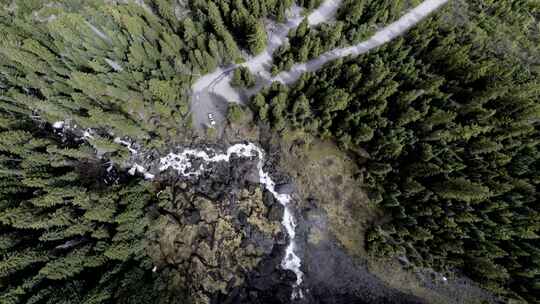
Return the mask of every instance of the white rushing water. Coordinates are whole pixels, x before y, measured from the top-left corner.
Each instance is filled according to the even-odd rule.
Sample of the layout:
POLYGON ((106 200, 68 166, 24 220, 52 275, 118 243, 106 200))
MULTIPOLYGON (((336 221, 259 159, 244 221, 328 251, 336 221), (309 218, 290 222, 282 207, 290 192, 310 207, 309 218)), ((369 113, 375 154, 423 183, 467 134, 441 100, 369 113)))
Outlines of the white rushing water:
POLYGON ((301 259, 295 254, 296 245, 295 240, 296 232, 295 234, 296 223, 291 209, 290 208, 291 196, 287 194, 280 194, 275 189, 275 183, 272 179, 269 173, 264 171, 264 151, 259 147, 252 143, 245 144, 236 144, 228 148, 226 152, 221 154, 214 152, 212 157, 204 150, 187 149, 178 154, 174 153, 170 153, 166 156, 160 159, 160 172, 170 168, 187 177, 198 176, 205 170, 205 164, 217 162, 228 162, 233 155, 246 158, 257 157, 258 161, 257 165, 260 181, 265 187, 284 208, 282 223, 289 237, 289 242, 286 248, 286 252, 281 264, 283 268, 294 272, 296 276, 296 281, 292 298, 302 297, 302 293, 299 287, 303 279, 303 274, 301 270, 301 259), (193 157, 205 161, 196 168, 192 168, 192 161, 193 157))
POLYGON ((135 175, 137 173, 143 174, 144 178, 147 179, 152 179, 156 176, 147 171, 144 167, 136 163, 129 169, 128 173, 131 175, 135 175))
POLYGON ((52 125, 54 129, 62 129, 64 126, 65 122, 63 121, 57 121, 52 124, 52 125))

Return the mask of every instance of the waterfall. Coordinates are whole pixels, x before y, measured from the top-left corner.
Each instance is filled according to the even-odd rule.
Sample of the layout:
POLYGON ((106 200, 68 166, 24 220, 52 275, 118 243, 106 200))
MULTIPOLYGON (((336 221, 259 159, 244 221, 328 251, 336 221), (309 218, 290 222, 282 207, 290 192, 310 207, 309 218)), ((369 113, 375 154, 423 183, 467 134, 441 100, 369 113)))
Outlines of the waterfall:
POLYGON ((299 298, 303 297, 300 287, 303 279, 303 274, 301 270, 301 259, 295 253, 296 246, 295 239, 296 234, 295 231, 296 225, 294 216, 290 206, 292 199, 290 195, 278 193, 275 189, 275 183, 271 178, 269 173, 264 171, 264 151, 259 147, 252 143, 245 144, 236 144, 228 148, 226 152, 221 154, 214 152, 212 157, 204 150, 187 149, 178 154, 176 153, 170 153, 166 156, 160 159, 160 166, 159 170, 162 171, 172 168, 180 174, 186 177, 199 176, 205 169, 205 163, 221 162, 223 161, 228 162, 233 154, 242 157, 258 157, 257 167, 259 175, 260 182, 274 197, 284 208, 283 217, 281 223, 284 226, 289 237, 289 242, 286 248, 284 257, 281 263, 283 269, 290 270, 294 272, 296 276, 292 298, 299 298), (197 168, 192 168, 192 158, 197 158, 205 161, 197 168))

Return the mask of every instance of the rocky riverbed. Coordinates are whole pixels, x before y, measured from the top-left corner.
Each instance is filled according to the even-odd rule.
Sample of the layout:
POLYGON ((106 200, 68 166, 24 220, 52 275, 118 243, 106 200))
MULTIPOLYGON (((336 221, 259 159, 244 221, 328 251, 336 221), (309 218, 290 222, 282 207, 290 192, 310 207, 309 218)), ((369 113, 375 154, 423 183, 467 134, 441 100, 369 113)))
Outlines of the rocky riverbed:
POLYGON ((286 242, 279 223, 281 209, 279 204, 265 203, 261 189, 255 187, 250 189, 244 189, 215 200, 210 199, 187 189, 180 189, 174 195, 173 205, 163 207, 164 216, 160 220, 158 237, 155 241, 153 256, 158 270, 167 268, 169 274, 177 278, 178 286, 184 286, 192 303, 209 303, 220 296, 230 294, 234 289, 246 284, 248 276, 263 259, 271 254, 276 244, 286 242))
MULTIPOLYGON (((197 174, 190 174, 186 171, 167 170, 162 174, 163 188, 159 194, 159 219, 149 243, 149 252, 154 262, 156 272, 179 287, 179 292, 187 303, 412 303, 423 303, 420 299, 387 287, 382 281, 368 271, 366 266, 349 256, 342 248, 329 229, 328 216, 324 210, 318 207, 316 200, 300 201, 294 181, 280 172, 271 158, 264 161, 254 155, 250 157, 230 153, 228 159, 214 162, 195 157, 190 158, 191 167, 197 169, 197 174), (292 240, 283 221, 286 206, 295 215, 294 252, 302 262, 299 266, 303 279, 298 285, 298 275, 293 268, 284 267, 284 261, 292 240), (261 183, 261 174, 272 176, 274 180, 270 191, 266 185, 261 183), (294 204, 284 205, 278 199, 280 195, 286 195, 294 204)), ((220 157, 219 147, 207 148, 210 158, 220 157)))
POLYGON ((283 208, 283 214, 281 223, 284 228, 288 238, 288 242, 281 265, 286 270, 290 270, 294 272, 296 277, 295 287, 291 296, 294 299, 303 297, 303 293, 301 287, 303 274, 300 269, 301 265, 301 260, 295 252, 296 244, 295 236, 296 234, 296 220, 291 204, 293 201, 290 193, 288 185, 280 185, 275 182, 271 175, 265 167, 266 158, 264 150, 253 143, 238 143, 230 146, 223 152, 208 148, 200 149, 184 149, 180 152, 176 153, 172 152, 160 159, 160 166, 159 170, 163 171, 171 168, 184 178, 197 178, 209 171, 209 167, 213 166, 216 163, 229 163, 233 160, 239 158, 256 158, 257 162, 255 174, 257 174, 259 184, 263 186, 283 208), (278 192, 280 188, 284 192, 278 192))
POLYGON ((160 185, 157 227, 149 238, 149 251, 159 278, 178 288, 178 303, 261 303, 476 303, 467 299, 485 299, 483 295, 461 296, 451 281, 441 283, 439 279, 419 278, 396 263, 387 263, 371 260, 361 251, 355 251, 349 248, 363 245, 351 240, 353 230, 362 235, 362 226, 350 226, 351 221, 359 221, 358 215, 340 202, 345 194, 347 201, 361 199, 356 195, 349 196, 342 189, 352 187, 353 173, 328 164, 329 156, 337 164, 342 163, 334 150, 314 147, 322 155, 319 159, 329 177, 308 187, 302 184, 306 180, 287 163, 293 161, 313 178, 317 157, 312 157, 310 163, 300 158, 290 159, 291 149, 277 144, 265 136, 263 141, 264 161, 255 154, 249 156, 232 153, 227 157, 223 156, 234 143, 215 145, 198 144, 177 149, 176 154, 186 151, 206 151, 208 158, 225 158, 220 161, 209 161, 192 155, 189 159, 190 166, 198 174, 185 174, 193 171, 179 171, 172 167, 162 170, 156 178, 160 185), (289 210, 295 218, 294 253, 301 262, 298 269, 302 274, 301 285, 294 270, 285 268, 283 264, 291 239, 283 222, 285 206, 276 198, 276 194, 290 197, 289 210), (272 192, 261 180, 261 170, 273 180, 272 192), (332 182, 337 180, 332 174, 344 175, 338 184, 332 182), (327 208, 333 198, 336 208, 327 208), (303 297, 290 297, 300 291, 303 297), (372 267, 374 262, 383 270, 372 267), (438 288, 429 287, 435 281, 438 288))
MULTIPOLYGON (((259 157, 247 157, 231 152, 226 158, 214 161, 186 153, 186 161, 181 171, 178 162, 164 176, 167 181, 173 180, 172 184, 165 187, 159 194, 160 201, 159 210, 160 216, 150 246, 150 252, 156 266, 156 270, 181 286, 188 301, 192 303, 221 303, 229 299, 235 303, 241 300, 253 303, 254 299, 277 297, 287 302, 291 297, 297 276, 293 270, 282 266, 282 261, 291 239, 283 222, 285 207, 276 197, 276 193, 268 190, 268 185, 261 184, 261 176, 267 173, 262 169, 263 163, 259 157)), ((222 154, 206 146, 209 157, 220 158, 222 154)), ((162 171, 166 170, 162 161, 162 171)))

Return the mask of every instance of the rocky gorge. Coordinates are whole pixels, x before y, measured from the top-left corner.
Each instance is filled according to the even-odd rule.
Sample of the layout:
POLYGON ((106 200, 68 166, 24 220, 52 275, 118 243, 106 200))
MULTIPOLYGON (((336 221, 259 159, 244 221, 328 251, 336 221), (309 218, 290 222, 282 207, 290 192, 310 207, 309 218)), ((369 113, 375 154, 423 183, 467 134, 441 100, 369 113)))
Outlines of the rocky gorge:
POLYGON ((361 171, 353 165, 349 156, 342 152, 332 143, 303 138, 301 134, 278 139, 269 129, 259 126, 252 130, 243 125, 227 125, 224 137, 211 143, 197 140, 169 148, 169 154, 153 153, 142 146, 125 139, 114 140, 128 148, 131 158, 124 170, 104 169, 103 175, 109 183, 135 175, 146 178, 156 189, 157 203, 149 209, 148 216, 152 219, 153 227, 147 234, 145 250, 152 262, 156 281, 163 281, 168 289, 162 291, 174 298, 171 303, 217 304, 222 303, 475 303, 464 299, 482 300, 490 297, 478 288, 472 288, 470 283, 463 284, 427 275, 425 271, 408 270, 395 261, 375 261, 379 269, 373 268, 364 247, 365 228, 376 215, 363 215, 357 211, 366 212, 371 209, 362 190, 361 171))
MULTIPOLYGON (((181 295, 189 303, 414 303, 424 303, 420 299, 389 287, 381 279, 370 273, 365 265, 348 255, 329 229, 328 215, 317 203, 316 198, 303 199, 296 190, 295 181, 280 171, 275 159, 264 158, 263 149, 253 144, 239 143, 228 148, 208 147, 189 148, 161 159, 162 178, 174 181, 159 192, 159 209, 155 231, 150 235, 148 250, 156 266, 155 271, 167 280, 175 283, 170 286, 182 286, 181 295), (280 198, 289 200, 284 205, 280 198), (294 257, 289 256, 294 248, 294 257), (288 211, 290 219, 286 220, 288 211)), ((280 157, 274 152, 271 157, 280 157)), ((266 147, 272 151, 276 147, 266 147)))
MULTIPOLYGON (((224 297, 238 301, 239 297, 251 303, 255 300, 276 297, 285 303, 290 299, 298 279, 293 267, 286 265, 283 254, 290 246, 292 239, 282 224, 286 206, 277 201, 281 194, 267 190, 269 187, 261 187, 260 183, 266 173, 262 169, 264 158, 250 156, 250 152, 263 150, 245 150, 246 155, 231 153, 217 161, 210 161, 205 153, 206 158, 195 155, 194 150, 186 149, 182 160, 176 155, 161 160, 161 168, 162 172, 172 165, 171 174, 181 179, 159 192, 160 212, 158 227, 150 246, 150 254, 156 262, 156 270, 176 282, 175 286, 185 286, 184 295, 193 303, 221 303, 224 297)), ((219 158, 221 154, 209 152, 214 157, 219 158)), ((290 218, 289 225, 295 225, 290 218)))

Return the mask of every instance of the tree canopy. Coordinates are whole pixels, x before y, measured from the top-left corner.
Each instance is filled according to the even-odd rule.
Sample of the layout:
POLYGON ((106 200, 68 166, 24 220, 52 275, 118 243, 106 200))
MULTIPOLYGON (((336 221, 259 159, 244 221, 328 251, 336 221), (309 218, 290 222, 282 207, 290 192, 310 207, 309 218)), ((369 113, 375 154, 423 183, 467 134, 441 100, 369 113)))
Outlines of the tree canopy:
MULTIPOLYGON (((458 1, 414 29, 403 37, 367 54, 330 63, 317 73, 306 73, 291 88, 276 83, 255 96, 251 104, 263 122, 269 123, 277 132, 286 132, 290 128, 302 130, 337 141, 344 150, 353 151, 362 146, 368 153, 361 179, 370 199, 392 217, 390 221, 373 226, 367 237, 370 250, 377 254, 406 257, 416 265, 434 267, 441 271, 462 271, 493 291, 508 298, 532 302, 538 301, 540 293, 539 218, 540 144, 540 99, 538 62, 525 54, 537 54, 535 29, 529 17, 520 17, 526 9, 538 20, 538 8, 531 1, 493 4, 495 9, 478 13, 481 3, 473 1, 467 9, 458 1), (497 21, 506 30, 519 26, 532 32, 514 37, 505 36, 506 51, 494 49, 493 38, 499 35, 490 25, 497 21), (466 13, 470 19, 453 19, 466 13)), ((361 9, 359 2, 354 2, 354 9, 361 9)), ((296 33, 305 31, 301 25, 296 33)))

